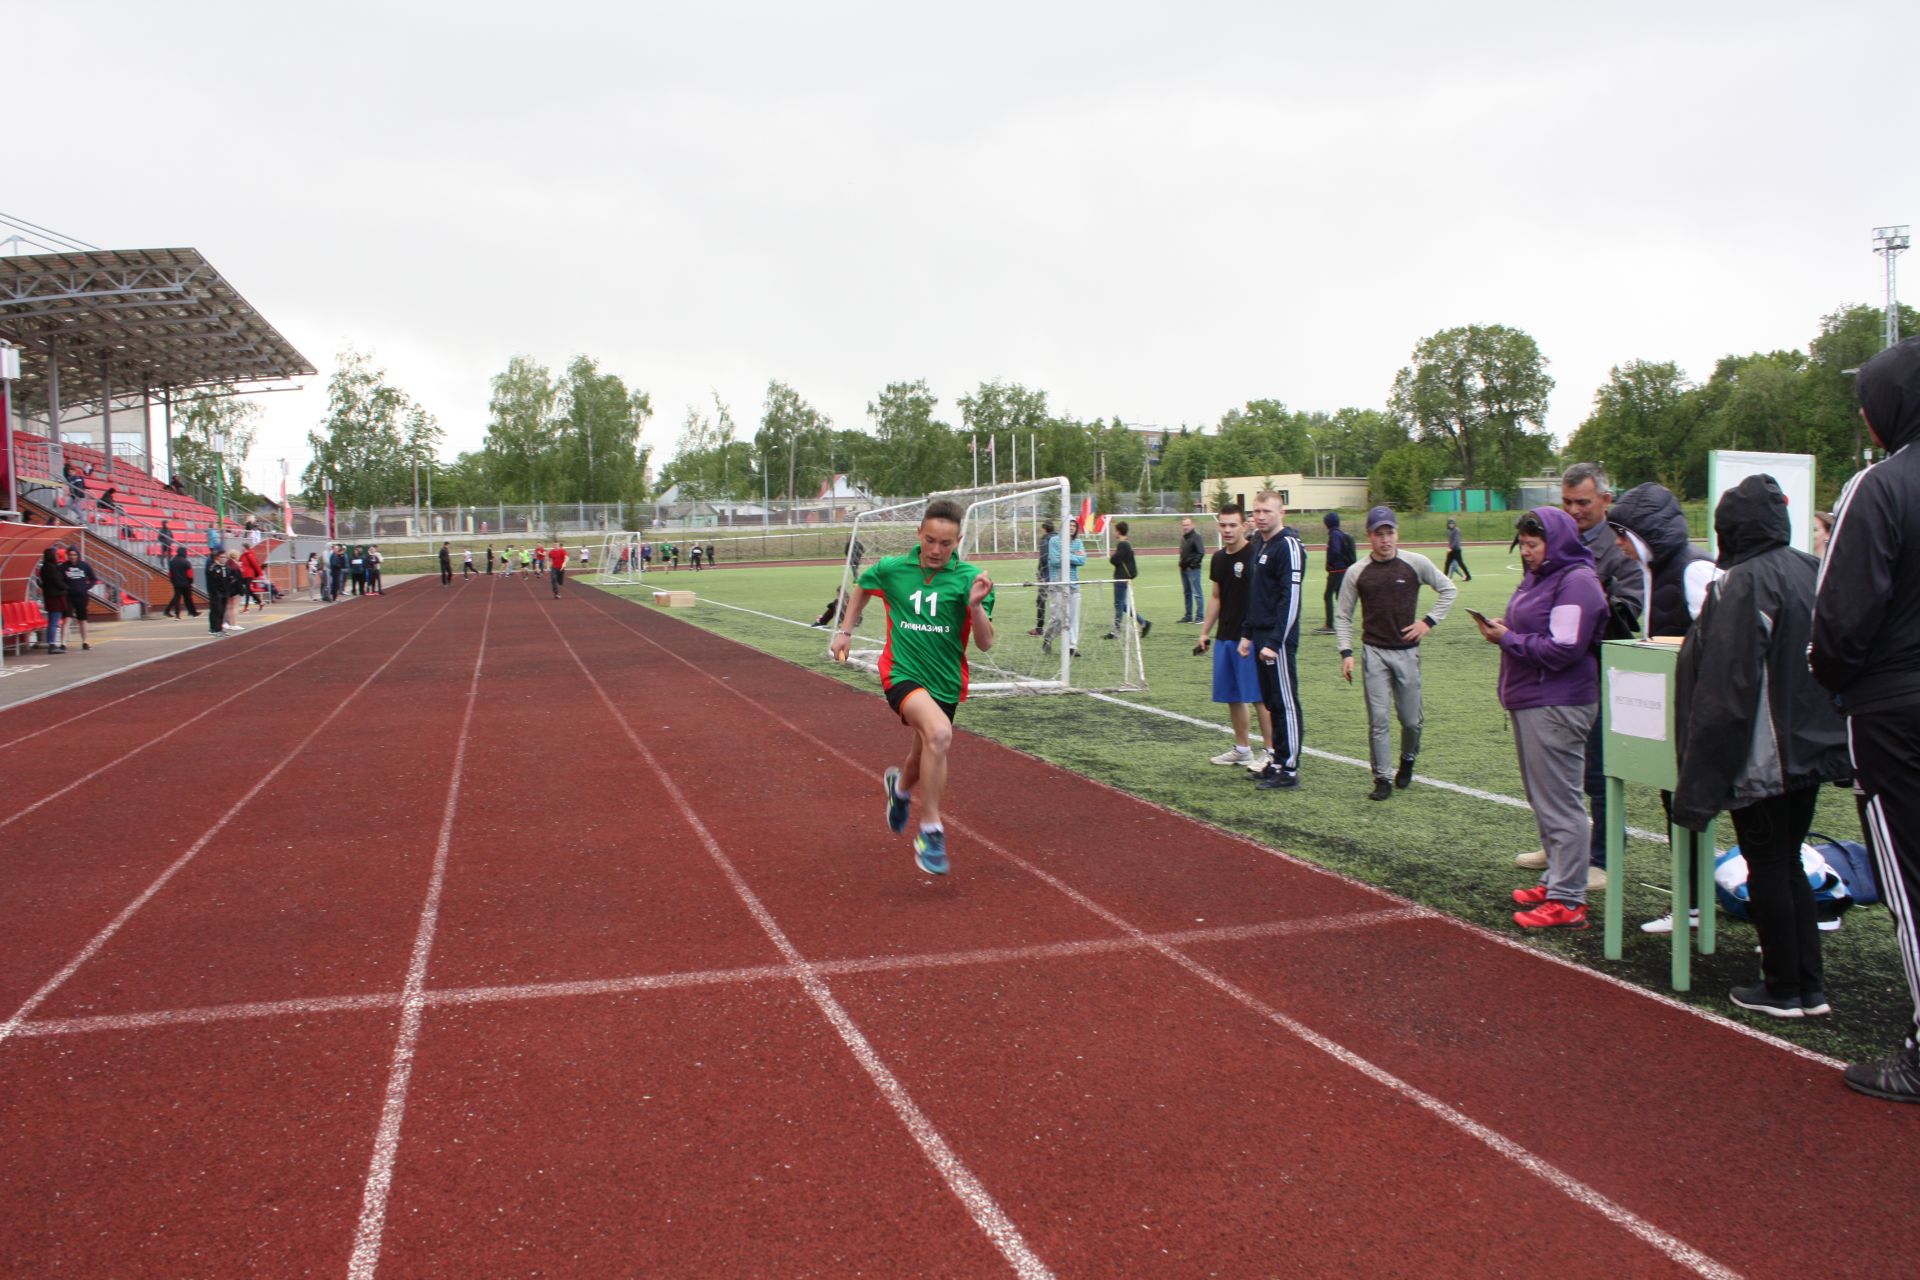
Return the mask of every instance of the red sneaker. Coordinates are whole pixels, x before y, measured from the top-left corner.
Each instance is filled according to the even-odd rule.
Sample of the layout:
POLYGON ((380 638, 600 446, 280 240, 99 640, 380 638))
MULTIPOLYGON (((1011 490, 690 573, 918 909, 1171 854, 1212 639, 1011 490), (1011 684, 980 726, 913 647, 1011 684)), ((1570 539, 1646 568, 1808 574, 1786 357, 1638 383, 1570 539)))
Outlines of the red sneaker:
POLYGON ((1532 910, 1514 913, 1514 922, 1522 927, 1531 929, 1558 928, 1576 930, 1583 930, 1589 927, 1586 905, 1572 905, 1550 900, 1532 910))
POLYGON ((1517 889, 1512 892, 1512 898, 1514 902, 1524 907, 1535 907, 1547 901, 1547 888, 1543 885, 1536 885, 1528 888, 1517 889))

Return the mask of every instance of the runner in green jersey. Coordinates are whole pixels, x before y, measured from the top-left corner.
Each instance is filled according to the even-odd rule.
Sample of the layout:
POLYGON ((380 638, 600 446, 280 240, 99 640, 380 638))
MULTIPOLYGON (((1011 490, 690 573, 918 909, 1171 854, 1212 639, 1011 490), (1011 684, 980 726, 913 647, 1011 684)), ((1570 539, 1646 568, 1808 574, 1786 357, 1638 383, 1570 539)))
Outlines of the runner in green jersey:
POLYGON ((888 768, 883 775, 888 827, 896 834, 906 830, 911 795, 917 787, 924 812, 913 845, 919 867, 931 874, 945 874, 949 870, 939 804, 946 784, 953 718, 959 702, 965 700, 968 672, 965 651, 969 638, 981 652, 993 647, 993 583, 985 573, 955 556, 963 513, 954 501, 930 501, 919 528, 919 546, 912 553, 882 558, 864 571, 828 648, 836 661, 844 661, 868 596, 881 596, 887 611, 887 639, 879 671, 889 704, 914 734, 905 766, 888 768))

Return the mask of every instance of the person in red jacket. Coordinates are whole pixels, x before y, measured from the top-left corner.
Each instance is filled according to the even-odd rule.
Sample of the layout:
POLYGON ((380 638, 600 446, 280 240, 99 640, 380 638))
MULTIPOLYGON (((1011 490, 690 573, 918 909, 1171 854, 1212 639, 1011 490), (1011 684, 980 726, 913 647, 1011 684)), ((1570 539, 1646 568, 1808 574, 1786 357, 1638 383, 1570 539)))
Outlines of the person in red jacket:
POLYGON ((568 553, 557 539, 555 544, 547 553, 547 561, 550 567, 550 581, 554 598, 558 599, 564 580, 568 553))
POLYGON ((264 569, 255 547, 249 546, 240 556, 237 567, 245 583, 245 590, 241 611, 246 614, 256 603, 264 612, 270 595, 265 591, 264 569))

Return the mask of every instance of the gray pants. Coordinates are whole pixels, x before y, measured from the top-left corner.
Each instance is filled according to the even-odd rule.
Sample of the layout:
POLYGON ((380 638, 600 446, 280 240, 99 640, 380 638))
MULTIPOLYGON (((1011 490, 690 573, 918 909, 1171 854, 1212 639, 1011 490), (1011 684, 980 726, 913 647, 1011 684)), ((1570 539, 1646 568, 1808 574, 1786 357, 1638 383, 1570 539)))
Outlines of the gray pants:
POLYGON ((1419 648, 1392 650, 1363 645, 1362 661, 1363 683, 1368 716, 1372 771, 1376 778, 1388 778, 1396 771, 1391 748, 1390 709, 1397 714, 1401 729, 1400 758, 1412 761, 1419 753, 1423 723, 1423 707, 1419 648))
POLYGON ((1597 703, 1583 706, 1552 706, 1511 711, 1516 748, 1524 790, 1533 812, 1548 862, 1541 878, 1551 900, 1582 906, 1586 899, 1590 822, 1584 803, 1583 787, 1587 736, 1598 712, 1597 703))

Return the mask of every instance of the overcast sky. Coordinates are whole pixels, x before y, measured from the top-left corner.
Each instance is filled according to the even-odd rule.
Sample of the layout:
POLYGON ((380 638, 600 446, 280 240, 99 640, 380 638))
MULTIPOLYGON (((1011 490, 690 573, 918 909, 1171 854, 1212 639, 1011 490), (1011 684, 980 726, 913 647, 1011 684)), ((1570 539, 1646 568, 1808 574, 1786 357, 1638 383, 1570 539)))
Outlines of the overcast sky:
POLYGON ((325 414, 324 377, 345 345, 368 351, 446 428, 449 456, 482 441, 490 379, 517 352, 558 367, 584 352, 654 397, 648 441, 669 455, 687 407, 721 395, 750 435, 770 377, 787 381, 841 425, 866 425, 866 405, 886 382, 925 377, 956 424, 958 396, 991 377, 1044 389, 1058 412, 1197 426, 1256 396, 1308 410, 1380 405, 1420 338, 1454 324, 1503 322, 1534 334, 1557 380, 1548 425, 1564 439, 1616 362, 1671 358, 1702 379, 1722 353, 1804 346, 1824 312, 1883 297, 1873 226, 1920 222, 1920 157, 1912 94, 1920 44, 1911 3, 1319 4, 918 4, 178 3, 18 0, 8 8, 6 211, 106 248, 194 246, 323 372, 301 393, 271 396, 249 475, 265 489, 325 414))

